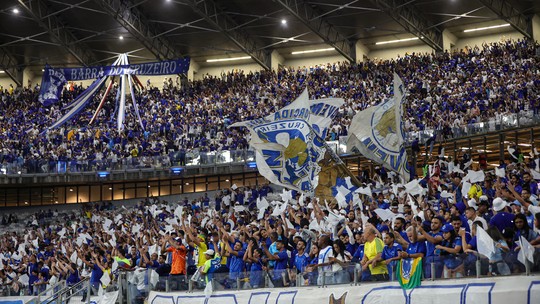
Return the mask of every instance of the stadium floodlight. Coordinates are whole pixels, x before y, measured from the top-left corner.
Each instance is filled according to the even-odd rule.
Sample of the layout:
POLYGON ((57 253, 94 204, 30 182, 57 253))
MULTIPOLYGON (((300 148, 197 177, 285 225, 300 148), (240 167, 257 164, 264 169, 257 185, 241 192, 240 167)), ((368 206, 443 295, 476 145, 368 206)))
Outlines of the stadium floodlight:
POLYGON ((110 174, 110 172, 106 171, 98 171, 97 174, 99 178, 105 178, 109 176, 110 174))
POLYGON ((248 59, 251 59, 251 56, 244 56, 242 57, 234 57, 228 58, 210 59, 206 60, 206 62, 215 62, 232 61, 248 59))
POLYGON ((469 29, 462 31, 466 33, 469 32, 481 31, 486 30, 498 28, 510 26, 510 24, 508 23, 504 24, 498 25, 484 27, 478 28, 469 29))
POLYGON ((303 54, 314 53, 323 52, 332 51, 336 49, 334 48, 325 48, 321 49, 316 49, 301 51, 296 51, 290 53, 293 55, 303 54))
POLYGON ((396 43, 411 41, 417 40, 420 38, 416 37, 411 37, 413 38, 408 38, 392 40, 387 41, 377 42, 374 44, 379 45, 380 45, 396 43))

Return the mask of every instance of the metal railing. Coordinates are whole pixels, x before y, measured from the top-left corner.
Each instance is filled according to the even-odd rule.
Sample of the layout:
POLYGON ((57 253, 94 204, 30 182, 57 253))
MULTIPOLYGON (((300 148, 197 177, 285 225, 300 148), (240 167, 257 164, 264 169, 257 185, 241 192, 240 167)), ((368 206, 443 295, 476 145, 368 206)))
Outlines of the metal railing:
POLYGON ((36 296, 30 300, 25 303, 52 303, 51 299, 53 298, 58 294, 64 289, 66 288, 66 282, 62 280, 58 282, 52 286, 43 291, 36 296))
MULTIPOLYGON (((0 175, 16 176, 23 174, 66 174, 106 172, 152 169, 188 168, 193 167, 210 167, 240 163, 255 162, 255 152, 251 150, 229 150, 205 152, 195 150, 193 151, 172 151, 166 155, 131 157, 116 159, 79 159, 81 158, 55 160, 39 159, 5 161, 0 164, 0 175)), ((437 132, 439 141, 442 137, 453 139, 473 135, 478 135, 510 129, 530 126, 540 124, 540 115, 535 111, 523 111, 496 118, 492 118, 488 121, 468 124, 450 128, 450 133, 443 135, 443 130, 427 129, 419 131, 405 132, 405 139, 406 145, 410 145, 417 138, 420 144, 424 144, 428 140, 437 132)), ((346 153, 346 137, 342 137, 337 140, 327 142, 336 153, 341 155, 346 153)), ((1 160, 4 155, 0 155, 1 160)))

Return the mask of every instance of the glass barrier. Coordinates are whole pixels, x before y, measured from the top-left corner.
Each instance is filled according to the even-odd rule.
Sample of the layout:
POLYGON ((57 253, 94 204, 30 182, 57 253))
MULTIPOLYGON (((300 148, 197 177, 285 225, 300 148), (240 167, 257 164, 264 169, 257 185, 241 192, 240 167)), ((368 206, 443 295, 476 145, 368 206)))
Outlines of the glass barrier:
MULTIPOLYGON (((125 299, 129 303, 136 303, 144 301, 151 291, 170 292, 180 291, 185 292, 211 292, 225 290, 245 290, 263 288, 276 288, 297 287, 345 285, 359 285, 373 282, 396 281, 397 260, 387 265, 388 274, 372 276, 369 270, 364 270, 359 262, 350 262, 343 265, 334 265, 323 267, 308 266, 301 272, 293 268, 256 270, 251 271, 249 265, 243 271, 232 273, 224 267, 217 270, 211 275, 202 275, 198 272, 188 275, 160 275, 153 269, 138 268, 133 270, 126 270, 118 271, 117 278, 106 291, 119 290, 119 300, 125 299), (207 287, 211 283, 211 290, 207 287)), ((463 263, 461 269, 463 275, 455 275, 443 270, 444 265, 439 259, 435 262, 425 261, 423 274, 430 273, 437 273, 437 278, 423 277, 422 280, 441 280, 451 278, 470 278, 530 273, 530 269, 534 266, 530 262, 526 268, 523 264, 517 265, 507 259, 491 265, 488 259, 480 258, 472 253, 459 255, 463 263)), ((83 288, 88 294, 90 292, 83 288)))
POLYGON ((464 125, 452 127, 446 131, 442 130, 426 129, 427 130, 406 132, 405 140, 409 145, 416 139, 418 139, 420 144, 423 144, 432 137, 436 131, 440 137, 437 139, 440 140, 442 136, 447 139, 454 139, 467 136, 475 135, 479 135, 487 133, 501 131, 507 129, 518 128, 536 125, 540 122, 540 118, 537 111, 520 111, 522 112, 509 114, 496 118, 492 118, 485 122, 472 123, 464 125))
MULTIPOLYGON (((195 150, 187 152, 179 151, 172 152, 167 155, 132 157, 117 159, 63 159, 59 160, 33 159, 24 160, 20 158, 10 162, 0 154, 0 159, 4 159, 0 166, 0 174, 8 175, 25 174, 57 174, 94 172, 105 171, 109 172, 114 171, 156 169, 165 169, 179 167, 212 166, 236 163, 249 163, 255 161, 255 152, 251 150, 232 150, 203 152, 195 150)), ((405 139, 408 146, 417 138, 421 145, 428 141, 436 131, 438 135, 437 141, 442 138, 453 139, 473 135, 479 135, 514 128, 536 125, 540 123, 540 116, 533 111, 523 111, 518 114, 506 115, 497 119, 493 118, 488 121, 453 127, 447 130, 425 129, 427 130, 406 132, 405 139)), ((327 142, 328 147, 340 155, 346 154, 346 137, 341 137, 337 140, 327 142)))

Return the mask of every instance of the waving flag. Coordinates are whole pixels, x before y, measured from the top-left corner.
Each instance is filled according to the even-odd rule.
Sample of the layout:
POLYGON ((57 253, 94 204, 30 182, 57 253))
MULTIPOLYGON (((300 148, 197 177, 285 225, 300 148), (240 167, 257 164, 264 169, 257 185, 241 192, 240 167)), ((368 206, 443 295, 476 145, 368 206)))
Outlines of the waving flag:
POLYGON ((337 113, 338 108, 343 102, 338 99, 323 99, 310 102, 306 89, 294 102, 274 113, 263 118, 234 124, 230 127, 247 127, 252 134, 250 144, 256 151, 256 160, 258 171, 272 183, 309 194, 314 194, 322 199, 335 200, 336 195, 342 201, 352 200, 353 192, 357 186, 354 177, 350 176, 346 167, 336 154, 328 147, 322 138, 326 133, 332 119, 337 113))
POLYGON ((479 253, 484 256, 488 258, 490 258, 495 252, 495 244, 493 240, 485 230, 480 227, 477 227, 477 248, 479 253))
POLYGON ((358 113, 354 116, 349 129, 349 136, 347 140, 347 151, 360 153, 366 157, 401 175, 405 180, 409 181, 409 171, 407 167, 407 156, 404 145, 404 134, 401 117, 402 117, 402 102, 404 98, 404 88, 403 83, 397 74, 394 74, 394 94, 393 98, 386 100, 377 106, 371 107, 358 113))
POLYGON ((528 260, 532 263, 534 264, 534 255, 535 249, 527 240, 527 239, 522 236, 521 235, 519 241, 521 249, 518 255, 518 261, 522 263, 524 265, 526 265, 526 260, 528 260))
POLYGON ((422 258, 418 257, 419 258, 407 258, 399 260, 397 264, 397 277, 398 281, 402 288, 407 289, 411 289, 417 287, 421 285, 422 269, 422 258))
POLYGON ((252 138, 250 143, 255 149, 257 154, 256 161, 260 173, 273 183, 279 185, 304 192, 313 193, 316 184, 316 180, 321 168, 316 164, 324 158, 325 150, 324 142, 317 135, 308 124, 310 112, 306 90, 301 96, 288 106, 264 118, 234 124, 230 127, 246 126, 251 132, 252 138))

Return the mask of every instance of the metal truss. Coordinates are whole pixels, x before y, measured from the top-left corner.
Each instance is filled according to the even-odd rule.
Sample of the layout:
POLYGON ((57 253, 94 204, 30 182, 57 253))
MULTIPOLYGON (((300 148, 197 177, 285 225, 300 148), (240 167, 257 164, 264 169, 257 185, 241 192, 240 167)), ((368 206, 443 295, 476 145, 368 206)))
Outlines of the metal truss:
POLYGON ((376 6, 391 17, 395 21, 399 24, 408 32, 416 36, 426 44, 438 52, 442 52, 444 49, 443 44, 442 31, 440 28, 431 26, 424 15, 407 1, 405 0, 369 0, 376 6))
POLYGON ((168 39, 163 36, 159 35, 160 30, 153 28, 147 19, 131 1, 113 0, 94 0, 99 3, 110 16, 114 17, 117 22, 123 26, 127 31, 137 39, 159 60, 180 58, 183 57, 168 39))
POLYGON ((271 69, 271 52, 262 48, 250 35, 240 28, 238 24, 218 7, 216 3, 212 0, 185 0, 182 2, 189 4, 192 9, 221 32, 232 41, 244 52, 249 55, 260 65, 267 70, 271 69))
POLYGON ((96 57, 89 47, 76 43, 78 40, 71 32, 65 29, 65 24, 57 17, 56 13, 52 12, 47 6, 44 0, 31 0, 27 1, 23 0, 18 0, 20 5, 39 25, 39 26, 47 31, 53 41, 58 43, 70 53, 80 62, 84 65, 89 65, 96 62, 96 57))
POLYGON ((0 67, 18 86, 22 86, 23 82, 23 75, 22 68, 19 67, 17 61, 12 54, 8 52, 5 48, 0 48, 0 67))
POLYGON ((323 39, 325 43, 333 47, 343 56, 348 60, 352 62, 356 62, 356 50, 354 44, 354 42, 350 41, 322 17, 322 15, 315 11, 310 4, 303 0, 274 0, 310 29, 314 33, 323 39))
POLYGON ((525 16, 509 3, 505 0, 478 0, 483 4, 492 11, 500 18, 508 22, 511 26, 522 34, 529 39, 532 39, 532 30, 531 19, 525 16))

